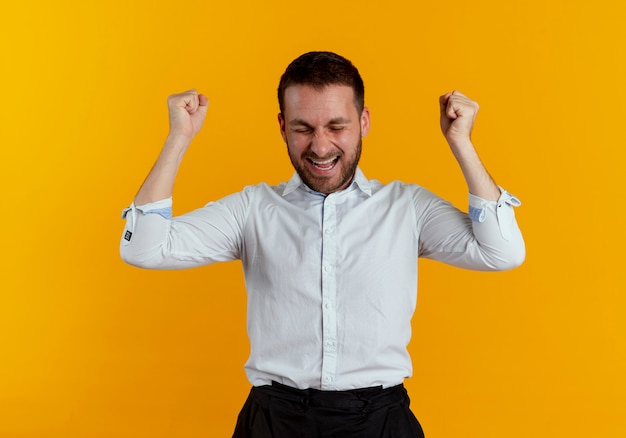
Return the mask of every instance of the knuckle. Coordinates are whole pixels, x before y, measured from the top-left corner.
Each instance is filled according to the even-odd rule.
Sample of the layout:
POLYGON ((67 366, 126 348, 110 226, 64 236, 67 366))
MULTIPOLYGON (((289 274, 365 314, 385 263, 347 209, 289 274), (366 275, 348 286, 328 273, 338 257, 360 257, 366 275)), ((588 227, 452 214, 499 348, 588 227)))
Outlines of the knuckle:
POLYGON ((173 94, 169 96, 168 95, 167 102, 170 105, 175 104, 181 99, 182 95, 180 94, 173 94))

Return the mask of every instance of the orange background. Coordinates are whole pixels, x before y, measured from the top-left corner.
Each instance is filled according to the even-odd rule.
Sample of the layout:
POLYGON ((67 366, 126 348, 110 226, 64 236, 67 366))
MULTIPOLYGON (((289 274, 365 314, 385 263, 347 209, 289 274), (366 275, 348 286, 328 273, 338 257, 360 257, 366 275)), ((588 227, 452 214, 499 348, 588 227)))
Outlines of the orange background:
POLYGON ((371 2, 322 0, 315 2, 118 1, 60 2, 5 2, 0 13, 1 99, 0 127, 3 244, 0 304, 0 437, 228 437, 249 388, 242 367, 249 351, 245 331, 245 292, 238 262, 179 272, 145 272, 122 264, 117 251, 123 224, 119 213, 130 201, 154 161, 167 132, 166 95, 194 87, 211 97, 208 121, 186 157, 175 191, 175 213, 181 213, 261 180, 275 183, 288 179, 292 171, 278 131, 275 91, 280 74, 291 59, 308 50, 334 50, 353 60, 364 76, 373 129, 364 144, 363 170, 370 179, 416 181, 465 208, 466 194, 462 177, 439 131, 437 96, 456 87, 482 104, 474 139, 485 163, 497 181, 524 201, 517 213, 529 249, 526 264, 512 272, 489 274, 463 271, 427 261, 421 262, 420 291, 411 346, 415 375, 407 381, 413 408, 430 438, 626 437, 626 327, 623 267, 626 238, 622 193, 626 185, 624 168, 624 22, 626 8, 617 1, 524 1, 371 2))

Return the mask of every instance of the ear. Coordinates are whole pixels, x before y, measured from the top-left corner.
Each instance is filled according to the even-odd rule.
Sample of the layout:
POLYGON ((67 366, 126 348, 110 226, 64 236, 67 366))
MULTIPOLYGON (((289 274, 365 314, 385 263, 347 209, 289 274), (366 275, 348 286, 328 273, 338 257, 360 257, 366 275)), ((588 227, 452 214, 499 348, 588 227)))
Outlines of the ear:
POLYGON ((370 127, 370 114, 369 110, 366 106, 362 112, 360 119, 361 137, 366 137, 369 131, 370 127))
POLYGON ((278 113, 278 119, 280 131, 282 137, 284 142, 287 143, 287 140, 285 126, 285 121, 284 117, 282 113, 278 113))

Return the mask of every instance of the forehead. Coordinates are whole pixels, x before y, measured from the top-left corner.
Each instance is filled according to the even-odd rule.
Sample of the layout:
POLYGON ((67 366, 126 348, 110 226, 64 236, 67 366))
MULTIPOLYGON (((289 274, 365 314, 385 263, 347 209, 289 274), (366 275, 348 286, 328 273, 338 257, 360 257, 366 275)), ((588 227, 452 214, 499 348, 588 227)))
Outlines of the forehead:
POLYGON ((301 117, 305 115, 318 116, 325 115, 331 117, 341 116, 346 117, 358 116, 353 89, 349 86, 336 84, 327 85, 322 88, 316 88, 309 85, 301 85, 292 85, 286 88, 284 101, 286 118, 301 117))

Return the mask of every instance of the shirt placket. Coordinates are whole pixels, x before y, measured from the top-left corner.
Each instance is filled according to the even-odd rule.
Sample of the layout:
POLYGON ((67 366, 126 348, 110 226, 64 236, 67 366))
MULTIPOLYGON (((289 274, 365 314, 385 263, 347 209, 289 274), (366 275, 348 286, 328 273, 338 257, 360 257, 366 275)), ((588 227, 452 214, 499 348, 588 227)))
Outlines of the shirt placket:
POLYGON ((335 389, 337 358, 337 318, 336 307, 337 303, 336 270, 336 208, 334 196, 330 195, 325 198, 323 206, 322 237, 322 258, 321 263, 322 273, 322 361, 321 388, 325 390, 335 389))

